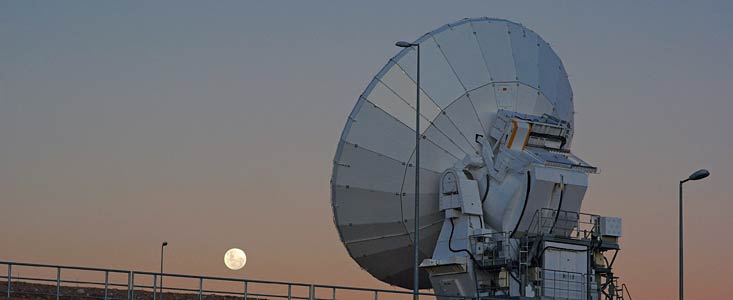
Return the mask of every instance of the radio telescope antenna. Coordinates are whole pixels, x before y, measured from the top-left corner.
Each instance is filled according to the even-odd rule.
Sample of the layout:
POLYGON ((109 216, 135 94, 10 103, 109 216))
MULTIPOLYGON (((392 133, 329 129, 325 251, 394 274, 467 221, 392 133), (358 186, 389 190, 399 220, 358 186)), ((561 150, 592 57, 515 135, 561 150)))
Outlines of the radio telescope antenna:
MULTIPOLYGON (((470 249, 473 235, 505 233, 515 246, 526 240, 535 225, 536 216, 546 210, 554 211, 548 233, 568 238, 578 218, 558 217, 560 210, 578 215, 587 184, 587 174, 597 170, 569 152, 574 131, 573 96, 567 73, 559 57, 544 39, 520 24, 505 20, 484 17, 463 20, 440 27, 407 44, 419 45, 421 75, 420 108, 420 169, 415 168, 417 47, 404 47, 379 71, 359 97, 346 123, 335 154, 331 184, 334 221, 342 241, 350 255, 362 268, 381 281, 412 290, 416 186, 415 178, 419 173, 419 253, 421 264, 418 288, 431 288, 442 275, 438 270, 456 257, 467 261, 456 266, 476 267, 479 254, 470 249)), ((469 277, 495 276, 474 271, 469 277)), ((513 276, 520 273, 505 268, 513 276)), ((455 284, 464 284, 460 277, 455 284)), ((518 278, 514 285, 522 286, 518 278)))

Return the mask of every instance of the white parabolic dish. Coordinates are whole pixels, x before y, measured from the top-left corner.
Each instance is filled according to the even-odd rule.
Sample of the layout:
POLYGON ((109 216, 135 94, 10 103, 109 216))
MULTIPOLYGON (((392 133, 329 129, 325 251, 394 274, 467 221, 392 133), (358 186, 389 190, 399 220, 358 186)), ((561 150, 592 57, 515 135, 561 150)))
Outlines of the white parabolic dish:
MULTIPOLYGON (((422 259, 431 257, 444 218, 438 207, 438 183, 441 173, 468 154, 478 154, 479 146, 474 140, 476 134, 485 134, 499 109, 540 116, 547 114, 568 122, 573 126, 573 97, 567 74, 560 59, 547 43, 535 33, 520 24, 505 20, 489 18, 472 18, 446 25, 424 35, 414 42, 421 45, 421 127, 422 131, 420 185, 420 251, 422 259)), ((404 48, 381 69, 359 98, 343 130, 335 157, 331 183, 334 220, 342 241, 352 258, 364 269, 381 281, 405 288, 412 288, 414 197, 414 174, 416 74, 416 52, 414 48, 404 48)), ((421 273, 420 288, 430 288, 426 272, 421 273)))

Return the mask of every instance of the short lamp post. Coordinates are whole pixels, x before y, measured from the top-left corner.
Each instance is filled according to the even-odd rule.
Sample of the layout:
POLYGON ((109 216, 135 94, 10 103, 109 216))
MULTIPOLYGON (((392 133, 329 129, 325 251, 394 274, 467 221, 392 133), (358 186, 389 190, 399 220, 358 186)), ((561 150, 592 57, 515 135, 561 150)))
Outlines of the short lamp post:
POLYGON ((709 170, 701 169, 691 174, 688 178, 687 178, 679 182, 679 300, 684 300, 684 272, 683 249, 683 184, 688 181, 694 181, 704 179, 710 175, 709 170))
POLYGON ((159 296, 160 300, 163 300, 163 268, 164 250, 164 246, 165 248, 168 244, 167 240, 162 242, 161 246, 160 265, 160 289, 159 296))

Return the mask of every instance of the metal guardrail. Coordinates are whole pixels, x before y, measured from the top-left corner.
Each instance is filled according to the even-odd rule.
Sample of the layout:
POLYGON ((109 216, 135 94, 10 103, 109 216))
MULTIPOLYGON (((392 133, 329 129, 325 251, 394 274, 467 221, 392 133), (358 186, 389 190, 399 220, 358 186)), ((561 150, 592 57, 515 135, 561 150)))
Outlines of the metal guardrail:
POLYGON ((546 269, 542 269, 540 272, 540 286, 542 296, 551 298, 552 299, 573 299, 584 300, 588 299, 588 295, 587 274, 583 273, 546 269))
POLYGON ((536 211, 531 221, 528 231, 529 235, 549 235, 577 239, 585 239, 589 238, 593 235, 598 233, 598 224, 600 216, 591 214, 544 208, 536 211))
POLYGON ((623 299, 627 299, 632 300, 631 294, 630 293, 628 289, 626 284, 624 282, 621 287, 622 294, 621 297, 623 299))
MULTIPOLYGON (((127 300, 150 299, 157 300, 161 294, 165 296, 170 293, 184 294, 193 299, 203 300, 205 296, 214 295, 244 299, 326 300, 391 300, 410 299, 414 294, 410 291, 402 291, 341 286, 259 280, 163 273, 69 266, 24 263, 0 261, 0 267, 7 266, 7 273, 0 276, 0 280, 4 279, 6 284, 5 291, 0 291, 7 298, 23 295, 32 295, 60 298, 69 297, 108 300, 127 300), (55 283, 55 292, 13 290, 14 284, 40 283, 53 286, 55 283), (61 293, 63 289, 75 288, 69 284, 102 290, 104 295, 82 295, 61 293), (44 271, 55 271, 55 278, 49 278, 13 275, 14 268, 32 269, 37 273, 44 271), (64 278, 64 275, 72 271, 83 272, 85 276, 103 276, 103 281, 80 280, 64 278), (163 288, 157 285, 162 276, 167 283, 174 279, 193 280, 196 286, 169 284, 163 288), (236 284, 238 289, 212 289, 207 286, 223 285, 223 283, 236 284), (124 282, 113 282, 109 277, 122 277, 124 282), (327 291, 328 297, 318 296, 327 291), (258 291, 253 290, 257 287, 258 291)), ((479 298, 429 293, 418 293, 422 297, 438 297, 451 300, 490 300, 499 298, 483 297, 479 298)))

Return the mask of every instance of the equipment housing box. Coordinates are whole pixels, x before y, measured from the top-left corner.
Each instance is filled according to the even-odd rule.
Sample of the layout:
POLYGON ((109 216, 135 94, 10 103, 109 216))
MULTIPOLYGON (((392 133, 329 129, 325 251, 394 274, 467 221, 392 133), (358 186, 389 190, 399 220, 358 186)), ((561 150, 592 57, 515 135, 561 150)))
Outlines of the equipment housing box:
POLYGON ((617 217, 600 217, 599 226, 600 236, 621 237, 622 235, 622 219, 617 217))

